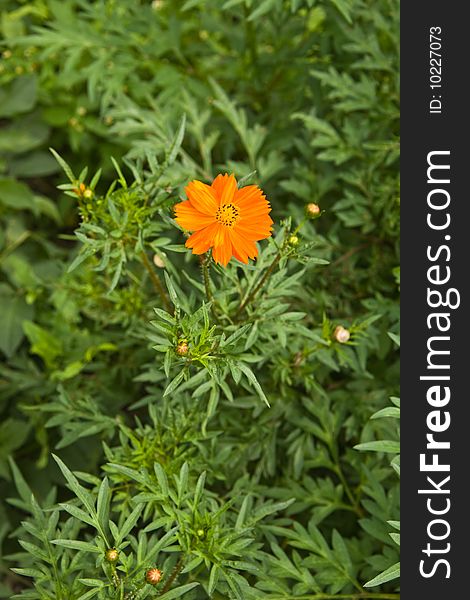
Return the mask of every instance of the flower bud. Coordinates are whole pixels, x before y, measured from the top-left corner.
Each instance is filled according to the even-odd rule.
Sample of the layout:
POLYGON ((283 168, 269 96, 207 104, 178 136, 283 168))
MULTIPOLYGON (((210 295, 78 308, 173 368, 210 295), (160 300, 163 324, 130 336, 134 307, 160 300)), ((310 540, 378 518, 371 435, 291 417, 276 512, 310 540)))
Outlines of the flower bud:
POLYGON ((153 261, 156 267, 157 266, 159 268, 165 268, 165 263, 160 257, 157 253, 153 257, 153 261))
POLYGON ((157 585, 160 581, 162 579, 163 573, 157 568, 152 568, 148 570, 147 571, 145 577, 147 583, 151 584, 152 585, 157 585))
POLYGON ((289 245, 293 247, 297 246, 299 243, 299 239, 297 235, 293 234, 289 236, 288 241, 289 245))
POLYGON ((187 355, 189 351, 189 347, 187 341, 188 340, 180 340, 176 348, 176 350, 177 354, 181 356, 185 356, 187 355))
POLYGON ((106 560, 110 563, 116 563, 119 557, 119 552, 115 549, 117 548, 111 548, 106 551, 105 556, 106 560))
POLYGON ((347 329, 340 325, 341 326, 337 326, 334 332, 333 336, 336 341, 340 343, 347 343, 350 338, 350 331, 347 329))
POLYGON ((81 182, 78 188, 74 188, 73 191, 76 195, 81 197, 84 196, 84 193, 86 190, 87 189, 85 184, 81 182))
POLYGON ((311 219, 314 219, 319 217, 321 213, 321 209, 320 208, 317 204, 313 203, 308 203, 305 208, 306 215, 311 219))

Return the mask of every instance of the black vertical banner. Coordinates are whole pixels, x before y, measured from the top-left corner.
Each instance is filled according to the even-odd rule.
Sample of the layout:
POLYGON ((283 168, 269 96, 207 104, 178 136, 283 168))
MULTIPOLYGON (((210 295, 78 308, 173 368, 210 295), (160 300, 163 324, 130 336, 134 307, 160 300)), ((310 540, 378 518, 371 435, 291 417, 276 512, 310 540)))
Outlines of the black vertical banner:
POLYGON ((470 276, 470 201, 467 181, 470 177, 469 120, 470 103, 467 94, 469 25, 462 11, 467 4, 430 0, 421 3, 403 0, 401 6, 401 75, 402 145, 401 160, 402 286, 402 326, 401 345, 402 367, 402 503, 401 587, 403 600, 448 600, 470 598, 470 585, 466 582, 470 575, 470 519, 467 515, 470 508, 470 435, 468 382, 470 378, 469 280, 470 276))

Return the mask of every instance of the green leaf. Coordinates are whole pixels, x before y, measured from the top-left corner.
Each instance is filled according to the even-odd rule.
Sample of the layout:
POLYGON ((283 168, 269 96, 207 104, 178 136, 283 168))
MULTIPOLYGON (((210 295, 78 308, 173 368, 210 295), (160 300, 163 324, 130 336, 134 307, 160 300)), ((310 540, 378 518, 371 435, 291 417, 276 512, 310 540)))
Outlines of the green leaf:
POLYGON ((8 358, 14 355, 24 336, 23 325, 23 321, 28 321, 33 318, 34 310, 32 306, 27 304, 21 297, 16 294, 6 285, 0 283, 0 313, 2 317, 0 320, 0 348, 8 358))
MULTIPOLYGON (((16 487, 21 498, 28 506, 31 502, 32 492, 21 472, 14 461, 11 455, 8 459, 9 461, 16 487)), ((3 437, 0 433, 0 439, 3 439, 3 437)))
MULTIPOLYGON (((7 460, 15 450, 23 445, 27 438, 31 429, 31 423, 26 421, 11 417, 3 419, 0 425, 0 474, 9 478, 9 470, 7 466, 7 460)), ((22 487, 22 491, 26 494, 26 489, 23 484, 24 480, 22 479, 17 481, 22 487)), ((31 493, 25 502, 30 503, 31 499, 31 493)))
POLYGON ((173 304, 176 308, 180 307, 176 291, 170 278, 167 272, 165 270, 164 275, 165 279, 170 298, 173 304))
POLYGON ((28 209, 34 211, 35 209, 34 195, 30 188, 26 184, 19 182, 12 178, 0 178, 0 203, 9 208, 16 210, 28 209))
POLYGON ((353 567, 349 552, 345 543, 342 537, 335 528, 332 534, 332 545, 333 549, 338 557, 341 564, 347 571, 349 574, 353 574, 353 567))
POLYGON ((185 370, 183 368, 173 379, 168 385, 165 390, 163 394, 164 398, 165 397, 174 392, 179 385, 183 379, 185 374, 185 370))
POLYGON ((263 0, 257 7, 250 15, 248 18, 248 21, 252 21, 264 15, 273 9, 278 4, 278 0, 263 0))
POLYGON ((101 549, 94 545, 93 544, 77 540, 68 540, 56 539, 51 541, 51 543, 67 548, 72 549, 79 550, 87 552, 101 553, 101 549))
POLYGON ((67 163, 53 148, 49 148, 50 151, 53 155, 61 167, 72 184, 75 184, 77 181, 71 169, 67 163))
POLYGON ((382 584, 400 577, 400 563, 398 562, 393 565, 371 580, 364 584, 364 587, 373 587, 378 586, 382 584))
POLYGON ((79 508, 73 505, 62 503, 60 503, 59 506, 76 518, 81 521, 94 527, 95 522, 86 512, 79 508))
POLYGON ((329 0, 337 9, 342 15, 345 19, 351 26, 352 20, 351 14, 352 8, 352 4, 351 0, 329 0))
POLYGON ((265 403, 269 408, 270 406, 269 402, 253 372, 248 366, 241 362, 237 364, 239 369, 243 372, 249 381, 253 386, 257 392, 259 396, 265 403))
POLYGON ((114 158, 115 157, 111 157, 111 161, 118 175, 119 181, 121 185, 124 189, 127 189, 127 183, 118 163, 114 158))
POLYGON ((107 477, 105 477, 102 482, 99 489, 97 501, 97 509, 96 509, 98 520, 104 530, 106 528, 109 520, 109 515, 111 496, 109 485, 107 477))
POLYGON ((212 595, 218 582, 220 573, 220 569, 218 565, 214 564, 213 563, 211 570, 209 580, 208 588, 208 592, 209 596, 213 596, 212 595))
POLYGON ((181 119, 179 127, 177 132, 171 145, 169 154, 167 160, 167 164, 170 165, 173 163, 176 158, 181 147, 182 142, 184 137, 186 122, 186 117, 184 114, 181 119))
POLYGON ((385 407, 372 415, 370 418, 373 419, 381 418, 385 417, 400 418, 400 409, 396 407, 385 407))
POLYGON ((60 458, 53 454, 52 455, 60 469, 70 488, 76 495, 87 509, 91 517, 96 515, 90 493, 82 486, 79 483, 75 476, 60 458))
POLYGON ((400 446, 399 442, 390 440, 381 440, 379 441, 373 441, 359 444, 354 447, 355 449, 365 451, 369 450, 373 451, 389 453, 400 453, 400 446))
POLYGON ((165 497, 168 497, 169 493, 168 480, 166 474, 163 469, 160 463, 155 462, 154 466, 154 470, 157 478, 158 483, 161 489, 162 493, 165 497))
POLYGON ((70 273, 76 269, 80 264, 95 253, 95 249, 90 246, 83 248, 68 267, 66 272, 70 273))
POLYGON ((178 504, 180 505, 186 493, 188 487, 189 475, 189 468, 187 463, 185 462, 182 466, 180 470, 179 476, 177 478, 178 504))
POLYGON ((173 600, 182 596, 187 592, 199 585, 199 583, 195 582, 180 586, 163 594, 158 597, 164 600, 173 600))
POLYGON ((103 586, 101 586, 101 587, 90 590, 84 594, 80 596, 79 596, 78 600, 88 600, 93 597, 100 592, 101 589, 103 589, 103 586))
POLYGON ((42 572, 36 569, 30 568, 12 568, 11 570, 16 573, 25 577, 40 578, 41 578, 45 575, 42 572))
POLYGON ((55 335, 31 321, 23 321, 23 328, 24 332, 31 344, 31 352, 41 357, 46 365, 50 368, 55 366, 57 358, 61 356, 63 352, 62 341, 55 335))
POLYGON ((37 77, 34 75, 24 75, 26 76, 14 78, 12 82, 6 85, 0 86, 0 118, 9 117, 30 111, 35 106, 37 95, 37 77))
POLYGON ((118 538, 115 541, 116 546, 119 546, 122 542, 125 539, 136 524, 144 507, 144 504, 138 504, 134 509, 128 517, 120 529, 118 538))

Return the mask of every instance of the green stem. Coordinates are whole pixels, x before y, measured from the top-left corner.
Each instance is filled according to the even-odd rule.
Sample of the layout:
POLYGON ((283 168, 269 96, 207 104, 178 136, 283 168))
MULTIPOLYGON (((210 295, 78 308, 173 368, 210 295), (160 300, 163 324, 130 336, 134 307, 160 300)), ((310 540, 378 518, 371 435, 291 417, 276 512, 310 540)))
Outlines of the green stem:
POLYGON ((335 467, 334 471, 337 475, 340 480, 344 490, 349 500, 354 511, 359 517, 363 517, 364 515, 363 511, 352 491, 344 474, 341 466, 340 461, 338 450, 332 439, 330 445, 329 443, 330 452, 335 462, 335 467))
POLYGON ((209 263, 207 254, 203 254, 205 255, 201 255, 200 259, 203 275, 205 290, 207 300, 210 302, 213 300, 213 297, 210 285, 209 270, 209 263))
POLYGON ((4 249, 0 255, 0 263, 19 246, 33 234, 29 231, 25 231, 20 234, 18 238, 12 242, 4 249))
POLYGON ((298 225, 292 233, 291 235, 295 235, 300 231, 307 221, 309 219, 305 218, 298 224, 298 225))
POLYGON ((173 570, 169 578, 165 584, 161 592, 161 596, 162 595, 168 591, 175 580, 181 571, 184 565, 184 555, 181 555, 180 559, 179 560, 173 570))
POLYGON ((281 257, 281 249, 278 253, 259 282, 247 297, 241 303, 235 316, 236 317, 243 311, 245 307, 251 303, 254 299, 258 292, 265 284, 271 275, 274 269, 280 261, 281 257))
POLYGON ((51 546, 48 538, 46 536, 45 541, 46 539, 47 548, 50 560, 53 568, 54 578, 54 584, 56 596, 57 600, 63 600, 62 588, 62 584, 61 580, 59 576, 59 572, 57 562, 51 548, 51 546))
POLYGON ((255 27, 253 21, 249 21, 249 10, 245 5, 244 10, 245 36, 245 49, 247 53, 247 66, 251 66, 253 69, 257 67, 258 59, 256 32, 255 27))
POLYGON ((167 295, 165 291, 161 281, 159 277, 156 273, 149 260, 145 251, 141 251, 140 255, 142 259, 143 264, 148 272, 153 285, 155 289, 161 298, 163 304, 165 308, 168 312, 171 312, 171 306, 167 295))

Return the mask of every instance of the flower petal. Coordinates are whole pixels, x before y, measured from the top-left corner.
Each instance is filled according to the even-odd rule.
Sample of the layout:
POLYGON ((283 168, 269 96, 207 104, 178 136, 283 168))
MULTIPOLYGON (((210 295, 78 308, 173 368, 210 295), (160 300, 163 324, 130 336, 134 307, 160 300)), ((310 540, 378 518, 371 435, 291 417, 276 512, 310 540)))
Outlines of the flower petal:
POLYGON ((192 203, 188 200, 179 203, 174 206, 175 216, 176 222, 183 228, 190 231, 198 230, 208 226, 215 221, 214 217, 202 213, 195 209, 192 203))
POLYGON ((215 191, 219 200, 219 204, 222 197, 222 194, 226 184, 226 182, 229 176, 228 174, 219 174, 214 180, 211 185, 211 186, 215 191))
POLYGON ((224 186, 221 197, 220 205, 229 204, 234 200, 235 193, 237 192, 237 183, 235 178, 232 173, 224 182, 224 186))
POLYGON ((186 241, 185 246, 192 249, 194 254, 202 254, 208 251, 214 244, 214 239, 220 226, 218 223, 213 223, 213 224, 192 234, 186 241))
POLYGON ((232 245, 233 255, 236 259, 245 264, 248 264, 248 256, 243 254, 239 253, 236 248, 232 245))
POLYGON ((272 227, 273 221, 267 214, 265 216, 254 221, 246 219, 247 218, 238 220, 234 227, 235 230, 249 240, 256 241, 270 237, 272 233, 272 227))
POLYGON ((197 180, 192 181, 186 186, 185 191, 191 204, 200 212, 206 215, 210 215, 215 216, 219 203, 215 190, 211 187, 197 180))
POLYGON ((270 206, 263 193, 261 189, 256 185, 249 185, 237 190, 234 197, 234 201, 239 208, 244 209, 248 209, 255 206, 266 206, 270 211, 270 206))
POLYGON ((226 266, 233 254, 232 251, 232 243, 229 236, 228 227, 220 226, 215 236, 214 241, 213 253, 212 254, 215 261, 216 262, 226 266))
POLYGON ((229 232, 229 234, 233 247, 241 257, 242 262, 247 263, 249 258, 255 258, 258 254, 258 250, 256 246, 253 241, 246 238, 233 228, 229 232))

